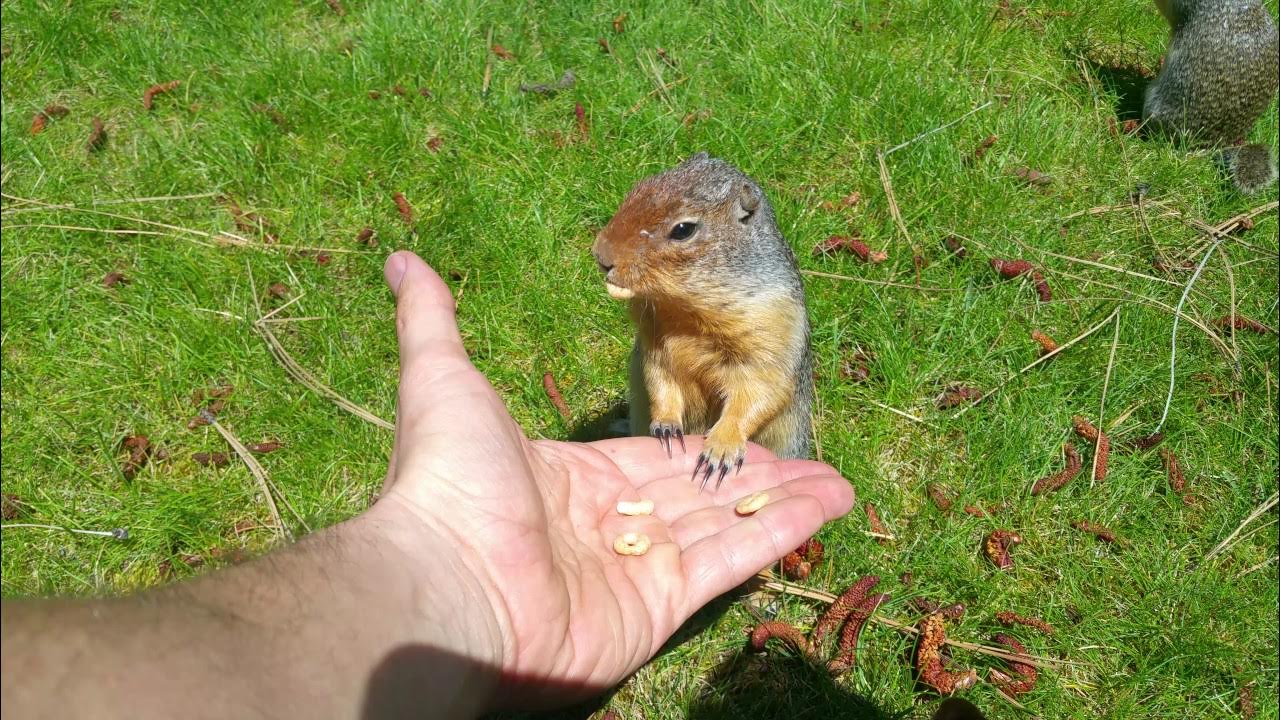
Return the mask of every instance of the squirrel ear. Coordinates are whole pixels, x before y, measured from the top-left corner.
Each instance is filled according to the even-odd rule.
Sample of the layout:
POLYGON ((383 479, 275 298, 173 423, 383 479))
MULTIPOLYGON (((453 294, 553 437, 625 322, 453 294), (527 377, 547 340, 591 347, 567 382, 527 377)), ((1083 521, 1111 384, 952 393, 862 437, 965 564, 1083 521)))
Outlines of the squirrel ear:
POLYGON ((734 218, 738 221, 744 223, 755 213, 759 206, 760 200, 760 191, 750 183, 744 182, 740 186, 738 191, 733 201, 734 218))
POLYGON ((705 151, 701 151, 690 157, 685 163, 690 164, 701 162, 704 162, 710 159, 709 153, 705 151))

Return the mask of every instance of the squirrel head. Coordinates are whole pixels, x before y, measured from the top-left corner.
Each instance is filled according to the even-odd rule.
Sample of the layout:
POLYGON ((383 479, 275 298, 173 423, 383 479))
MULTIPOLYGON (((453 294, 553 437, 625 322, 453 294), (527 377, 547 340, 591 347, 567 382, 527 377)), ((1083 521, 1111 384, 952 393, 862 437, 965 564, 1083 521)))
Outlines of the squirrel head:
POLYGON ((762 221, 773 222, 761 189, 734 166, 701 152, 676 167, 640 181, 628 194, 614 216, 597 236, 591 250, 605 276, 607 290, 612 298, 686 296, 698 273, 697 266, 707 258, 717 256, 721 247, 727 250, 750 236, 752 226, 762 221))

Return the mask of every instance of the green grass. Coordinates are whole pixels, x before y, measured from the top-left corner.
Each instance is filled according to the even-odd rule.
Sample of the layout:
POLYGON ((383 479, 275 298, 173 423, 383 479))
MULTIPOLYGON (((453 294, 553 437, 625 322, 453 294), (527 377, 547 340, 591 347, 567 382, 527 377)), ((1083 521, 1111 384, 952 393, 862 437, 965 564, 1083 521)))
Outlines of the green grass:
MULTIPOLYGON (((189 234, 134 236, 22 225, 143 228, 139 222, 5 200, 3 243, 3 489, 27 504, 22 521, 131 531, 126 543, 40 531, 4 531, 3 594, 125 593, 197 572, 179 559, 269 548, 268 516, 244 467, 200 468, 190 454, 227 448, 211 428, 188 430, 192 391, 226 381, 235 387, 221 420, 246 442, 279 437, 287 446, 262 462, 312 528, 359 513, 379 485, 392 438, 292 382, 251 329, 257 292, 276 281, 305 296, 285 313, 319 319, 279 326, 282 340, 299 361, 348 398, 390 418, 397 374, 391 303, 379 273, 386 250, 407 246, 456 279, 463 334, 475 360, 531 435, 564 439, 571 433, 542 394, 541 373, 551 370, 578 418, 597 418, 623 399, 630 331, 621 307, 607 300, 587 247, 633 181, 707 148, 762 181, 804 268, 913 284, 912 248, 930 260, 920 279, 937 293, 809 277, 823 454, 883 516, 898 541, 877 545, 860 510, 823 530, 829 557, 809 583, 836 593, 862 574, 879 573, 895 598, 882 612, 908 622, 913 593, 969 605, 953 636, 985 641, 997 609, 1041 615, 1061 629, 1055 638, 1021 632, 1034 652, 1076 663, 1043 679, 1021 702, 1041 717, 1235 717, 1237 687, 1256 680, 1259 717, 1277 717, 1277 564, 1240 574, 1276 555, 1275 510, 1225 555, 1196 563, 1278 487, 1276 337, 1237 334, 1238 367, 1198 329, 1183 322, 1166 444, 1185 464, 1194 504, 1169 494, 1157 455, 1117 455, 1105 484, 1080 479, 1050 498, 1028 497, 1030 482, 1058 467, 1073 414, 1097 415, 1112 343, 1111 325, 962 415, 933 408, 932 397, 953 380, 989 389, 1036 357, 1031 328, 1065 341, 1120 307, 1121 326, 1105 402, 1117 439, 1146 435, 1160 418, 1169 376, 1170 311, 1189 273, 1167 284, 1040 255, 1041 249, 1149 274, 1152 242, 1174 256, 1200 247, 1204 237, 1148 204, 1149 234, 1129 211, 1061 222, 1064 214, 1123 201, 1139 182, 1168 207, 1215 223, 1271 199, 1244 198, 1226 188, 1205 155, 1106 131, 1115 103, 1074 47, 1121 48, 1154 67, 1167 33, 1153 5, 1073 0, 1009 15, 973 2, 656 2, 628 8, 624 34, 610 27, 619 7, 596 3, 458 4, 347 0, 344 18, 318 0, 289 3, 5 2, 1 144, 5 194, 91 208, 93 201, 222 192, 267 218, 283 244, 341 249, 327 266, 283 250, 214 247, 189 234), (991 98, 996 104, 887 158, 911 243, 896 231, 878 176, 875 152, 947 123, 991 98), (1056 300, 1040 305, 1026 284, 996 281, 986 257, 1023 256, 1043 264, 1056 300), (855 230, 891 257, 878 267, 808 253, 818 239, 855 230), (982 536, 999 525, 1024 534, 1013 573, 998 573, 976 552, 982 536), (126 482, 120 471, 122 438, 141 432, 172 454, 126 482), (1007 504, 994 520, 939 512, 924 495, 928 482, 947 484, 964 504, 1007 504), (870 382, 854 385, 838 373, 853 345, 876 353, 870 382), (1132 544, 1111 548, 1068 527, 1079 516, 1109 525, 1132 544), (519 84, 551 81, 572 66, 578 84, 550 99, 520 93, 519 84), (489 93, 481 94, 488 33, 517 57, 493 62, 489 93), (32 137, 31 115, 53 101, 72 112, 32 137), (939 240, 953 231, 973 239, 968 259, 947 259, 939 240), (1022 165, 1053 175, 1051 186, 1032 190, 1008 175, 1022 165), (98 154, 84 151, 91 116, 105 120, 110 140, 98 154), (142 90, 172 78, 183 84, 144 112, 142 90), (418 213, 411 233, 397 217, 391 194, 403 191, 418 213), (847 213, 819 207, 857 189, 864 201, 847 213), (587 109, 590 141, 563 143, 576 136, 575 101, 587 109), (988 134, 1000 139, 980 163, 965 160, 988 134), (353 242, 364 225, 378 230, 377 251, 353 242), (117 269, 132 282, 106 290, 99 281, 117 269), (254 105, 271 104, 289 123, 283 130, 254 105), (910 422, 879 405, 910 411, 928 424, 910 422), (672 87, 656 95, 655 68, 672 87)), ((775 651, 763 658, 741 654, 749 613, 729 603, 620 688, 610 703, 626 717, 908 717, 934 704, 914 686, 907 639, 881 626, 866 632, 857 669, 835 684, 775 651)), ((1240 313, 1277 326, 1276 212, 1270 211, 1249 234, 1223 244, 1240 313)), ((211 233, 234 228, 217 197, 100 206, 96 209, 211 233)), ((1204 322, 1230 312, 1231 285, 1221 256, 1212 258, 1187 307, 1204 322)), ((998 718, 1018 714, 983 683, 966 695, 998 718)), ((806 600, 782 598, 781 616, 809 624, 815 609, 806 600)), ((1254 141, 1277 145, 1275 109, 1254 129, 1254 141)), ((987 670, 991 659, 959 652, 953 662, 987 670)))

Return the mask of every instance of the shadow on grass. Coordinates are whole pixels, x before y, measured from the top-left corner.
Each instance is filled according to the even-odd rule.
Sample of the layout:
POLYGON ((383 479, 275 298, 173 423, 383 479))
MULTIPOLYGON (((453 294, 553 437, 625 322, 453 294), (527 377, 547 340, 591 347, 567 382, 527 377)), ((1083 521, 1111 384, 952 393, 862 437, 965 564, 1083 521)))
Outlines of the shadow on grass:
POLYGON ((1118 120, 1122 122, 1128 120, 1141 120, 1146 91, 1151 78, 1148 72, 1139 67, 1125 66, 1088 61, 1091 71, 1108 93, 1116 98, 1114 108, 1118 120))
POLYGON ((626 421, 629 415, 629 406, 625 399, 618 399, 612 403, 606 411, 595 416, 581 420, 572 427, 565 439, 574 442, 589 442, 616 437, 627 436, 626 421))
POLYGON ((823 668, 813 666, 801 659, 772 650, 767 654, 757 654, 749 651, 745 646, 727 658, 712 671, 701 694, 690 707, 688 717, 695 720, 739 720, 743 718, 848 718, 862 720, 888 720, 908 717, 910 713, 889 713, 867 699, 840 687, 823 668))

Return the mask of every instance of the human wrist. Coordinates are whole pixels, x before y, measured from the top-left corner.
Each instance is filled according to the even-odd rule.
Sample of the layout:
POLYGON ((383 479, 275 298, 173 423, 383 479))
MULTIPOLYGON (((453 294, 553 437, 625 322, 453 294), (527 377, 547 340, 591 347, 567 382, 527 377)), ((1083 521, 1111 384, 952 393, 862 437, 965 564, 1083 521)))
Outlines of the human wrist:
POLYGON ((434 657, 467 671, 457 678, 466 685, 458 690, 484 704, 497 686, 503 661, 504 637, 490 597, 492 582, 459 551, 458 545, 439 529, 427 524, 415 509, 398 497, 388 495, 360 516, 341 526, 361 553, 367 555, 372 572, 386 579, 370 589, 373 595, 381 595, 380 588, 395 588, 393 597, 375 598, 372 604, 385 616, 366 620, 385 625, 379 632, 398 639, 387 661, 397 662, 434 657))

